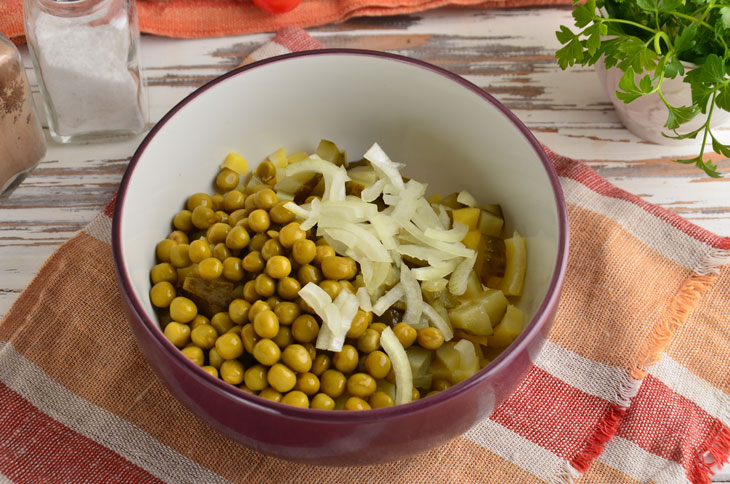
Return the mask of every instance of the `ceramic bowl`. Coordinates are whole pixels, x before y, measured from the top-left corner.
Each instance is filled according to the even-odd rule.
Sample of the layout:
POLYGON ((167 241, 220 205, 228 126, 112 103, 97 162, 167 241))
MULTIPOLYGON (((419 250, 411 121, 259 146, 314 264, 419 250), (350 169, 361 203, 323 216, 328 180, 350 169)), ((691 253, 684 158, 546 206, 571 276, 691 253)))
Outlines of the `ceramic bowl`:
POLYGON ((404 458, 427 450, 458 436, 487 415, 509 395, 531 364, 553 322, 569 251, 566 209, 558 178, 541 146, 517 117, 490 95, 459 76, 423 62, 391 54, 354 50, 323 50, 281 56, 239 68, 208 83, 184 99, 160 120, 135 152, 120 187, 113 219, 113 250, 116 269, 131 328, 148 363, 177 398, 212 427, 243 444, 275 456, 313 464, 340 465, 370 464, 404 458), (507 230, 516 229, 527 238, 529 258, 524 294, 519 303, 529 322, 520 337, 496 359, 472 377, 436 395, 400 406, 357 412, 302 409, 259 398, 213 377, 191 362, 163 336, 148 296, 155 244, 169 235, 171 216, 183 206, 188 194, 212 189, 211 183, 223 158, 230 150, 244 154, 252 166, 280 147, 288 150, 313 152, 321 138, 333 140, 355 160, 375 141, 396 161, 406 164, 404 175, 429 183, 429 191, 448 192, 467 189, 483 204, 500 202, 507 220, 507 230))

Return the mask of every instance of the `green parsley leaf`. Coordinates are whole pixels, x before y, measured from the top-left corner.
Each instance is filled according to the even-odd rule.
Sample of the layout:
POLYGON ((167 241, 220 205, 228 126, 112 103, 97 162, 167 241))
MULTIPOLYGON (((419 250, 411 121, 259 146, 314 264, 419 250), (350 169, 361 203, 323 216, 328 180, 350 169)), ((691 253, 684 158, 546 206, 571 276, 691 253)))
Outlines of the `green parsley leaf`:
POLYGON ((719 9, 721 20, 722 26, 726 29, 730 29, 730 7, 725 6, 727 7, 722 7, 719 9))
POLYGON ((711 134, 713 150, 717 153, 729 158, 730 158, 730 146, 724 145, 720 142, 711 134))
POLYGON ((646 70, 652 70, 655 68, 657 56, 656 52, 648 47, 645 43, 633 37, 629 37, 618 45, 618 50, 624 58, 617 63, 618 67, 624 71, 632 66, 635 72, 640 73, 646 70))
POLYGON ((696 44, 696 39, 698 32, 698 28, 697 24, 691 24, 681 30, 674 42, 674 46, 677 56, 683 52, 693 48, 696 44))
POLYGON ((698 168, 702 169, 705 173, 711 177, 716 178, 722 177, 721 175, 717 170, 717 166, 709 160, 704 160, 702 155, 693 158, 687 159, 677 159, 673 161, 684 164, 695 164, 698 168))
POLYGON ((635 100, 645 94, 636 86, 635 73, 632 67, 629 67, 625 72, 619 82, 618 89, 616 93, 617 98, 627 104, 635 100))
POLYGON ((724 84, 719 90, 715 100, 716 105, 720 108, 726 111, 730 111, 730 85, 724 84))
POLYGON ((637 0, 637 5, 644 10, 652 12, 669 12, 676 9, 680 8, 683 4, 683 0, 637 0))
POLYGON ((580 5, 576 7, 573 11, 572 15, 575 20, 575 26, 579 28, 583 28, 584 27, 592 22, 595 16, 595 1, 592 1, 593 5, 591 9, 587 2, 585 5, 580 5))
POLYGON ((691 106, 685 106, 675 107, 667 104, 668 112, 668 117, 665 126, 669 129, 676 130, 681 125, 691 120, 697 115, 697 111, 691 106))
POLYGON ((599 24, 595 24, 590 27, 584 30, 584 35, 588 35, 585 46, 588 53, 592 56, 597 52, 600 47, 601 43, 601 37, 599 29, 599 24))

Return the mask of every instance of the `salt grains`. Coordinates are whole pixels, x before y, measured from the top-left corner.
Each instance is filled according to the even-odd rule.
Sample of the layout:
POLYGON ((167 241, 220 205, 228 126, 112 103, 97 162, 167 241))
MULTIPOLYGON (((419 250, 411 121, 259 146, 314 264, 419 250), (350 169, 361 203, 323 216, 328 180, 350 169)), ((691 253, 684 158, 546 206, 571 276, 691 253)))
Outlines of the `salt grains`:
POLYGON ((129 2, 108 2, 107 13, 102 17, 97 9, 86 15, 68 11, 66 5, 60 2, 55 16, 46 10, 32 11, 28 23, 31 33, 29 42, 44 98, 51 136, 61 142, 84 141, 107 136, 139 133, 145 129, 145 112, 137 56, 137 38, 136 15, 123 6, 129 2))

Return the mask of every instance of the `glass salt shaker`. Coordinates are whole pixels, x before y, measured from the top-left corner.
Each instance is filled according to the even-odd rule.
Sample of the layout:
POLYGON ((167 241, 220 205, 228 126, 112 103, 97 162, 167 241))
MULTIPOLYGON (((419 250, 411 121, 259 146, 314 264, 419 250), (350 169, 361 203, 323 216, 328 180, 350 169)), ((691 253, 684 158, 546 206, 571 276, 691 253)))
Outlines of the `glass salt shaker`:
POLYGON ((46 152, 46 140, 35 110, 32 97, 21 56, 14 44, 0 32, 0 199, 7 197, 33 169, 44 156, 46 152))
POLYGON ((87 142, 117 136, 138 134, 145 129, 147 112, 139 61, 139 33, 135 0, 24 0, 25 31, 35 71, 43 97, 51 137, 58 142, 87 142))

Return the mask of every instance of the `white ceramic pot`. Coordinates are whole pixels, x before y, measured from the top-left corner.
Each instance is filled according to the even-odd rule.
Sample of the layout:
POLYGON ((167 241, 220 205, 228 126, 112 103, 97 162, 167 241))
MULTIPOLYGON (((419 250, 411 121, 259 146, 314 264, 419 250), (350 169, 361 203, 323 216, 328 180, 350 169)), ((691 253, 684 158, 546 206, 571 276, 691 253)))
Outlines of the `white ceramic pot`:
MULTIPOLYGON (((672 132, 664 127, 668 114, 666 107, 657 93, 639 98, 627 104, 616 97, 616 91, 623 72, 615 67, 607 69, 602 59, 596 63, 596 71, 604 90, 610 99, 620 120, 627 129, 637 136, 645 140, 664 145, 676 145, 701 144, 701 138, 684 140, 674 140, 661 135, 662 131, 672 136, 672 132)), ((678 76, 673 79, 665 79, 662 86, 662 91, 666 99, 674 106, 686 106, 691 104, 691 96, 690 85, 686 83, 678 76)), ((727 124, 730 119, 730 113, 719 109, 716 105, 712 116, 711 127, 716 128, 727 124)), ((698 128, 706 121, 706 116, 700 114, 688 123, 680 127, 680 133, 686 133, 698 128)), ((637 84, 644 74, 636 77, 637 84)))

